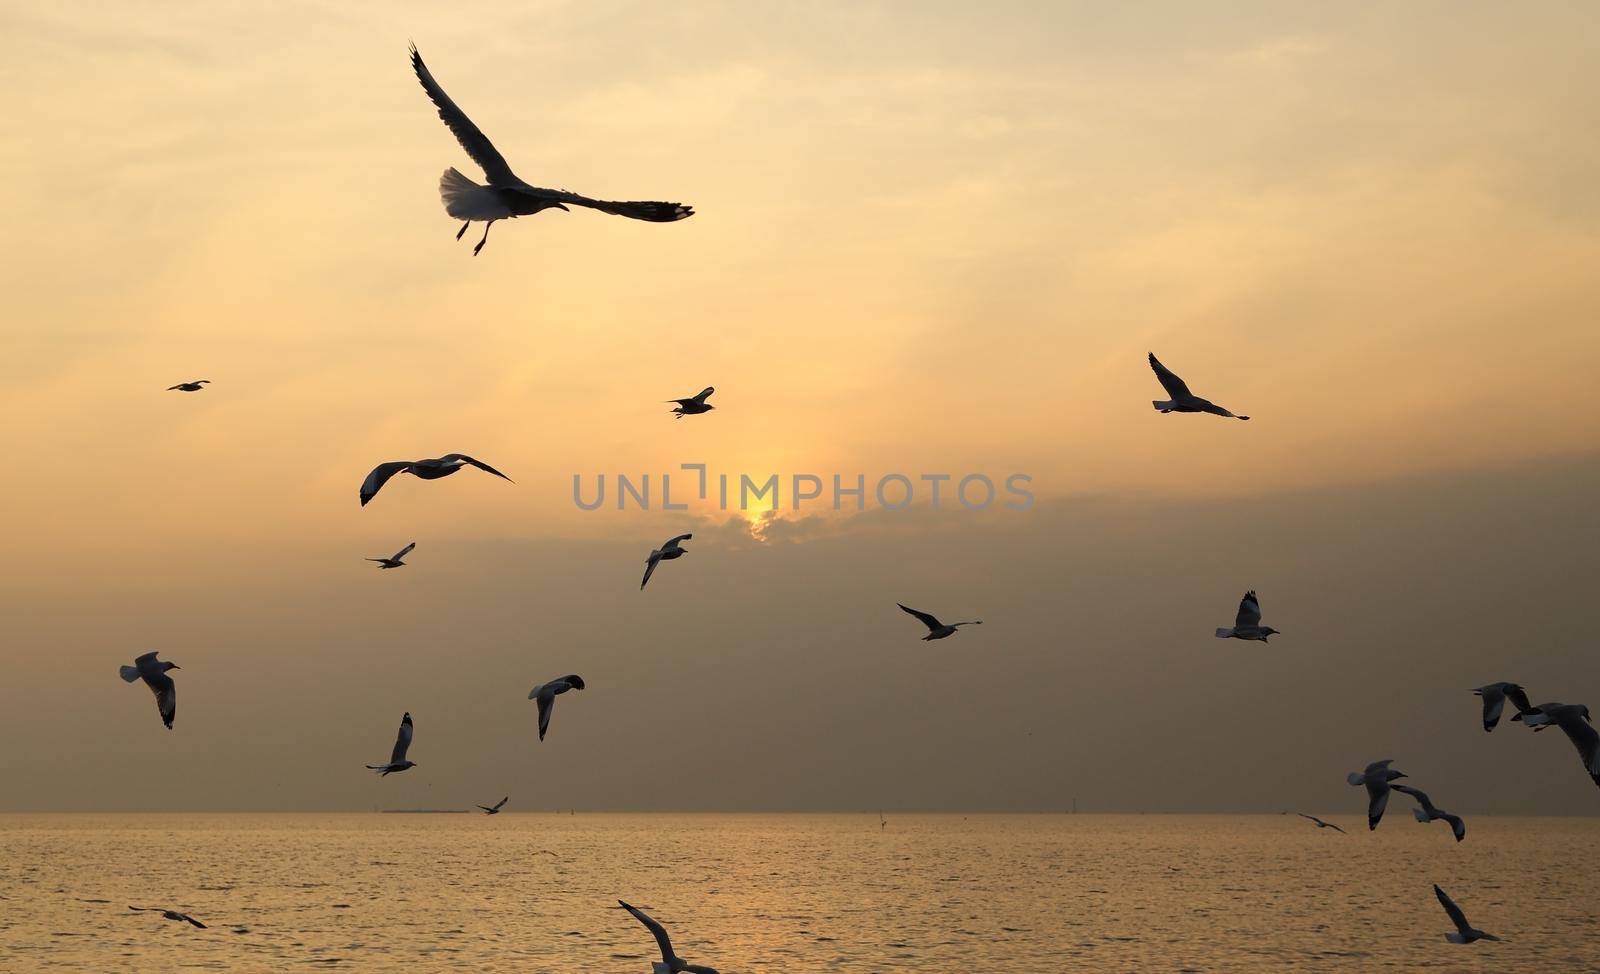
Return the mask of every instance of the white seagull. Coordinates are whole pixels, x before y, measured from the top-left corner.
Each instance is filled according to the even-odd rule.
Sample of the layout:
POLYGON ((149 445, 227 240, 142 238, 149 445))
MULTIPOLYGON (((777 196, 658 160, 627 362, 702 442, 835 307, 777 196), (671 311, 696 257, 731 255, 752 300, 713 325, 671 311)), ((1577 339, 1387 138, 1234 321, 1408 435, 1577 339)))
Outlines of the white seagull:
POLYGON ((1468 944, 1479 940, 1500 941, 1499 937, 1474 928, 1468 922, 1463 912, 1438 885, 1434 884, 1434 891, 1440 903, 1458 931, 1445 934, 1445 940, 1457 944, 1468 944))
POLYGON ((1153 401, 1154 408, 1164 414, 1171 412, 1190 413, 1202 412, 1248 421, 1250 416, 1236 415, 1224 408, 1192 394, 1183 380, 1164 366, 1151 352, 1147 359, 1158 379, 1171 398, 1169 401, 1153 401))
POLYGON ((434 480, 446 477, 469 465, 512 482, 509 477, 492 467, 465 454, 454 453, 438 458, 409 461, 393 461, 379 464, 366 477, 360 489, 360 502, 364 507, 394 475, 405 472, 424 480, 434 480))
POLYGON ((1419 807, 1413 810, 1417 822, 1426 823, 1436 820, 1444 820, 1449 824, 1458 843, 1465 838, 1465 825, 1460 817, 1435 807, 1427 795, 1418 789, 1405 785, 1395 784, 1391 786, 1393 790, 1408 795, 1417 801, 1419 807))
POLYGON ((382 765, 366 765, 367 768, 379 772, 380 776, 386 776, 391 773, 401 772, 416 766, 415 762, 406 759, 407 752, 413 737, 413 721, 408 711, 403 716, 389 762, 382 765))
POLYGON ((1483 700, 1483 725, 1486 732, 1492 731, 1500 720, 1506 700, 1509 698, 1518 711, 1515 720, 1532 709, 1524 688, 1518 684, 1507 682, 1496 682, 1471 690, 1483 700))
POLYGON ((929 641, 946 638, 955 634, 960 626, 969 625, 982 625, 982 620, 964 621, 946 625, 931 614, 914 609, 902 604, 896 603, 903 611, 915 617, 925 625, 929 631, 927 635, 922 637, 923 641, 929 641))
POLYGON ((168 730, 172 729, 176 707, 175 682, 167 675, 167 671, 180 668, 176 663, 157 660, 157 652, 153 651, 137 657, 133 666, 124 665, 120 667, 120 676, 127 683, 142 679, 155 696, 161 718, 168 730))
POLYGON ((1232 638, 1267 642, 1270 635, 1280 633, 1274 628, 1260 626, 1261 612, 1258 598, 1254 590, 1249 590, 1241 600, 1236 617, 1235 627, 1229 628, 1217 628, 1215 632, 1216 638, 1232 638))
POLYGON ((718 974, 717 970, 707 966, 689 964, 675 954, 666 930, 661 924, 637 908, 619 899, 619 904, 648 928, 655 938, 663 958, 663 962, 652 962, 652 974, 718 974))
POLYGON ((195 392, 202 391, 204 385, 209 384, 211 380, 195 380, 193 381, 183 382, 168 388, 168 391, 172 391, 195 392))
POLYGON ((416 547, 416 543, 412 542, 389 558, 367 558, 365 560, 380 563, 380 570, 396 568, 405 566, 404 557, 416 547))
POLYGON ((669 400, 665 402, 676 403, 677 407, 671 411, 679 420, 686 415, 703 414, 716 408, 706 401, 715 391, 714 387, 708 386, 695 396, 683 399, 669 400))
POLYGON ((585 690, 585 684, 582 678, 575 674, 570 674, 536 686, 528 693, 528 699, 537 701, 539 740, 543 740, 549 725, 556 695, 572 690, 585 690))
POLYGON ((1313 822, 1320 829, 1330 828, 1342 834, 1347 834, 1341 827, 1333 823, 1327 822, 1317 817, 1301 813, 1295 813, 1299 816, 1313 822))
POLYGON ((1388 768, 1394 759, 1387 759, 1369 764, 1363 772, 1351 772, 1346 779, 1351 786, 1365 786, 1369 796, 1368 820, 1370 830, 1375 830, 1384 813, 1390 791, 1389 781, 1408 776, 1400 772, 1388 768))
POLYGON ((440 179, 440 194, 448 215, 465 222, 456 237, 459 241, 473 221, 486 222, 485 234, 473 250, 475 256, 484 246, 493 221, 529 215, 551 208, 566 210, 566 203, 649 222, 675 222, 693 215, 693 207, 678 203, 656 202, 618 202, 597 200, 563 190, 544 189, 529 185, 514 174, 503 156, 435 81, 414 44, 410 48, 413 69, 439 115, 471 159, 484 171, 488 185, 478 185, 453 167, 446 170, 440 179))
POLYGON ((206 925, 189 914, 169 909, 157 908, 144 908, 129 905, 129 909, 133 911, 146 912, 158 912, 166 919, 175 921, 186 922, 197 928, 206 929, 206 925))
POLYGON ((1586 705, 1576 704, 1544 703, 1525 713, 1519 713, 1512 718, 1533 727, 1536 732, 1551 726, 1559 726, 1574 745, 1579 754, 1585 769, 1596 785, 1600 787, 1600 735, 1592 725, 1589 709, 1586 705))
POLYGON ((477 805, 476 807, 481 808, 487 815, 494 815, 499 813, 504 805, 509 801, 508 796, 503 798, 493 806, 489 806, 477 805))
POLYGON ((641 590, 645 587, 659 562, 666 560, 674 560, 686 554, 686 550, 681 547, 681 542, 692 539, 693 534, 683 534, 670 539, 659 548, 652 551, 647 559, 647 567, 640 585, 641 590))

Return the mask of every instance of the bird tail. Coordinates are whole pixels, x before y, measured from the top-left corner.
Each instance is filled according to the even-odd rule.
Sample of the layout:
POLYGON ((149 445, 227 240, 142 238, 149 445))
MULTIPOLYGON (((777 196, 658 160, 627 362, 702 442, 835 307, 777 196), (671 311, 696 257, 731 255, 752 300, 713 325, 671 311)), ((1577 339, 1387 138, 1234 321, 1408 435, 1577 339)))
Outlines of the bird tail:
POLYGON ((1347 781, 1350 786, 1357 786, 1363 784, 1364 780, 1364 775, 1359 772, 1352 772, 1347 775, 1347 781))
POLYGON ((1217 628, 1215 632, 1216 638, 1231 638, 1234 634, 1234 630, 1231 628, 1217 628))
POLYGON ((120 667, 120 676, 126 682, 131 683, 137 681, 140 677, 138 669, 132 666, 124 665, 120 667))
POLYGON ((493 189, 476 183, 453 167, 444 171, 440 179, 439 190, 447 215, 466 221, 500 219, 510 216, 509 211, 493 189))
POLYGON ((1160 412, 1165 413, 1172 411, 1175 406, 1175 401, 1152 401, 1153 408, 1160 412))

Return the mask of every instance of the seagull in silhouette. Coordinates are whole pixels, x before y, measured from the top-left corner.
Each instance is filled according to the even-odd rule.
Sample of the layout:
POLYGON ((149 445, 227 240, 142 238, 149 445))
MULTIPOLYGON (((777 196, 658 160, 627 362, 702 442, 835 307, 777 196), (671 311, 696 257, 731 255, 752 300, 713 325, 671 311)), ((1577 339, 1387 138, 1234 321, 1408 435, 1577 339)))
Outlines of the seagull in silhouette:
POLYGON ((133 666, 124 665, 120 667, 121 678, 129 683, 142 679, 155 696, 161 718, 168 730, 172 729, 176 708, 175 682, 167 675, 167 671, 181 668, 176 663, 157 660, 157 652, 149 652, 136 658, 133 666))
POLYGON ((129 905, 129 909, 133 911, 146 912, 158 912, 166 919, 175 921, 186 922, 197 928, 206 929, 206 925, 189 914, 169 909, 157 908, 144 908, 129 905))
POLYGON ((1528 712, 1532 709, 1524 688, 1518 684, 1507 682, 1496 682, 1471 690, 1483 700, 1483 725, 1486 732, 1492 731, 1499 722, 1506 700, 1510 699, 1519 712, 1511 719, 1518 720, 1521 715, 1528 712))
POLYGON ((570 690, 585 690, 585 684, 582 678, 574 673, 534 687, 529 693, 528 699, 537 701, 539 740, 543 740, 550 722, 555 697, 570 690))
POLYGON ((652 551, 647 559, 647 567, 640 585, 641 590, 645 587, 658 564, 664 560, 673 560, 683 556, 687 551, 681 547, 681 542, 692 539, 693 534, 683 534, 670 539, 659 548, 652 551))
POLYGON ((668 402, 677 404, 677 408, 671 411, 679 420, 686 415, 694 415, 706 413, 716 408, 706 401, 715 391, 714 387, 708 386, 695 396, 683 399, 668 400, 668 402))
POLYGON ((410 461, 393 461, 380 464, 369 473, 361 486, 360 495, 361 506, 365 506, 394 475, 405 472, 424 480, 434 480, 446 477, 469 465, 511 482, 510 478, 492 467, 465 454, 453 453, 439 458, 410 461))
POLYGON ((981 625, 982 621, 978 620, 958 622, 947 625, 943 623, 931 614, 907 607, 903 604, 896 603, 903 611, 915 617, 925 625, 929 631, 927 635, 923 637, 923 641, 929 641, 946 638, 955 634, 960 626, 969 625, 981 625))
POLYGON ((689 964, 675 954, 665 927, 637 908, 619 899, 619 904, 649 929, 655 938, 663 957, 663 962, 652 962, 652 974, 680 974, 685 971, 689 974, 718 974, 716 969, 706 966, 689 964))
POLYGON ((1458 843, 1465 838, 1465 825, 1460 817, 1435 807, 1425 793, 1413 787, 1397 784, 1391 786, 1393 790, 1408 795, 1417 801, 1419 807, 1413 810, 1417 822, 1426 823, 1436 820, 1444 820, 1449 824, 1458 843))
POLYGON ((1320 829, 1330 828, 1342 834, 1347 834, 1341 827, 1333 823, 1327 822, 1317 817, 1301 813, 1295 813, 1301 817, 1313 822, 1320 829))
POLYGON ((405 566, 404 557, 416 547, 416 543, 412 542, 389 558, 367 558, 363 560, 380 563, 380 570, 396 568, 405 566))
POLYGON ((407 760, 406 756, 413 737, 413 721, 408 711, 403 716, 389 762, 382 765, 366 765, 368 769, 377 771, 381 776, 404 771, 416 766, 415 762, 407 760))
POLYGON ((1579 704, 1543 703, 1528 712, 1514 715, 1512 719, 1521 721, 1539 731, 1551 726, 1559 726, 1577 749, 1585 769, 1596 785, 1600 787, 1600 735, 1593 726, 1588 706, 1579 704))
POLYGON ((1365 786, 1369 796, 1368 818, 1369 830, 1375 830, 1384 813, 1390 791, 1389 781, 1408 776, 1400 772, 1388 768, 1394 759, 1386 759, 1368 765, 1363 772, 1351 772, 1346 779, 1351 786, 1365 786))
POLYGON ((488 815, 494 815, 499 813, 504 805, 508 802, 508 796, 503 798, 493 806, 489 806, 477 805, 476 807, 480 808, 488 815))
POLYGON ((1183 380, 1164 366, 1151 352, 1148 357, 1149 363, 1163 387, 1172 399, 1167 401, 1153 401, 1154 408, 1164 414, 1171 412, 1190 413, 1204 412, 1230 418, 1249 420, 1250 416, 1237 416, 1224 408, 1192 394, 1183 380))
POLYGON ((1445 934, 1445 940, 1457 944, 1468 944, 1479 940, 1500 941, 1499 937, 1474 928, 1468 922, 1463 912, 1438 885, 1434 884, 1433 888, 1437 898, 1456 928, 1458 932, 1445 934))
POLYGON ((172 391, 195 392, 202 391, 204 385, 209 384, 211 380, 197 380, 193 381, 183 382, 168 388, 168 391, 172 391))
POLYGON ((1261 612, 1258 598, 1254 590, 1249 590, 1242 599, 1237 613, 1235 626, 1231 628, 1217 628, 1215 632, 1216 638, 1232 638, 1267 642, 1270 635, 1280 633, 1274 628, 1260 626, 1261 612))
POLYGON ((656 202, 617 202, 593 199, 570 192, 533 187, 516 176, 497 149, 435 81, 414 44, 410 48, 412 67, 439 115, 471 159, 484 171, 488 185, 479 185, 452 167, 446 170, 440 180, 440 194, 448 215, 464 222, 456 237, 459 241, 472 222, 486 222, 484 236, 474 248, 474 256, 484 247, 493 221, 534 214, 549 208, 567 210, 567 203, 644 221, 670 223, 694 215, 693 207, 678 203, 656 202))

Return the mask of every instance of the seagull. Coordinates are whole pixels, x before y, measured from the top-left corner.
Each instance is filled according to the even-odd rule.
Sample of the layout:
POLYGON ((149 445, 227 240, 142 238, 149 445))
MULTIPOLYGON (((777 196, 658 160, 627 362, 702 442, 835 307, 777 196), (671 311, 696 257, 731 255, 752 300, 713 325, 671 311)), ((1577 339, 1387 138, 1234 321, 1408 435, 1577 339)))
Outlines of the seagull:
POLYGON ((484 811, 487 815, 494 815, 499 813, 501 809, 509 800, 508 796, 503 798, 492 807, 480 805, 475 806, 484 811))
POLYGON ((1320 818, 1302 813, 1295 813, 1301 817, 1307 819, 1313 822, 1319 829, 1330 828, 1342 834, 1347 834, 1340 826, 1320 819, 1320 818))
POLYGON ((1544 703, 1526 713, 1520 713, 1512 718, 1523 722, 1534 728, 1536 732, 1553 725, 1561 728, 1578 751, 1586 772, 1591 776, 1596 785, 1600 787, 1600 735, 1593 726, 1588 706, 1553 703, 1544 703))
POLYGON ((120 669, 121 678, 129 683, 142 679, 155 695, 162 721, 168 729, 172 729, 176 708, 176 694, 174 681, 167 675, 167 671, 180 668, 177 664, 167 661, 157 661, 157 652, 153 651, 137 657, 133 666, 122 665, 120 669))
POLYGON ((1266 642, 1271 634, 1279 634, 1278 630, 1260 625, 1261 613, 1259 602, 1254 590, 1249 590, 1241 600, 1237 614, 1235 626, 1231 628, 1216 628, 1215 633, 1217 638, 1233 638, 1266 642))
POLYGON ((366 558, 365 560, 380 563, 380 570, 396 568, 405 566, 403 558, 417 546, 414 540, 391 557, 383 558, 366 558))
POLYGON ((539 738, 542 742, 549 725, 556 695, 575 689, 580 690, 585 689, 585 684, 581 677, 575 674, 571 674, 534 687, 529 693, 528 699, 537 701, 539 738))
POLYGON ((677 559, 687 553, 681 546, 681 542, 692 539, 693 534, 683 534, 670 539, 663 544, 661 548, 653 550, 647 558, 647 567, 642 580, 640 588, 644 588, 660 561, 677 559))
POLYGON ((389 762, 384 765, 366 765, 368 769, 378 771, 381 776, 404 771, 416 766, 415 762, 405 759, 413 736, 413 721, 408 711, 403 717, 389 762))
POLYGON ((204 385, 209 384, 211 380, 197 380, 193 381, 183 382, 168 388, 167 391, 172 391, 195 392, 202 391, 204 385))
POLYGON ((452 453, 439 458, 410 461, 393 461, 380 464, 369 473, 361 486, 360 495, 361 506, 365 506, 394 475, 404 472, 425 480, 436 480, 450 475, 468 465, 476 467, 510 482, 510 478, 492 467, 464 454, 452 453))
POLYGON ((186 922, 197 928, 206 929, 206 925, 188 914, 170 909, 156 908, 144 908, 129 905, 130 910, 142 912, 158 912, 166 919, 175 921, 186 922))
POLYGON ((1375 830, 1384 812, 1390 792, 1390 781, 1407 776, 1400 772, 1388 769, 1394 759, 1385 759, 1368 765, 1363 772, 1351 772, 1346 779, 1351 786, 1365 786, 1369 795, 1369 805, 1368 812, 1369 830, 1375 830))
POLYGON ((1418 802, 1419 807, 1413 810, 1418 822, 1427 823, 1436 820, 1444 820, 1449 824, 1458 843, 1465 838, 1465 825, 1460 817, 1435 807, 1426 794, 1418 789, 1404 785, 1395 784, 1390 787, 1394 790, 1410 796, 1418 802))
POLYGON ((929 629, 929 634, 923 637, 923 641, 929 641, 945 638, 955 634, 959 626, 968 625, 982 625, 982 620, 964 621, 947 625, 942 623, 933 615, 913 609, 902 604, 896 603, 903 611, 915 617, 929 629))
POLYGON ((1434 884, 1434 892, 1445 911, 1457 928, 1457 932, 1445 934, 1445 940, 1457 944, 1466 944, 1481 940, 1500 941, 1499 937, 1474 928, 1469 924, 1463 912, 1438 885, 1434 884))
POLYGON ((497 220, 535 214, 549 208, 567 210, 566 203, 640 220, 669 223, 694 216, 693 207, 678 203, 656 202, 616 202, 593 199, 563 190, 544 189, 529 185, 514 174, 501 154, 435 81, 414 44, 410 48, 412 66, 420 82, 444 122, 466 152, 485 173, 488 185, 478 185, 453 167, 446 170, 440 179, 440 194, 448 215, 464 222, 456 237, 459 241, 473 221, 486 221, 485 234, 473 250, 474 256, 485 246, 490 226, 497 220))
POLYGON ((1471 690, 1483 700, 1483 725, 1486 732, 1492 731, 1499 722, 1506 699, 1509 698, 1519 711, 1512 719, 1516 720, 1532 709, 1524 688, 1518 684, 1507 682, 1496 682, 1471 690))
POLYGON ((668 934, 663 926, 642 911, 619 899, 619 904, 648 928, 655 938, 663 956, 663 962, 652 962, 652 974, 679 974, 684 971, 690 974, 718 974, 716 969, 706 966, 688 964, 674 952, 668 934))
POLYGON ((703 414, 716 408, 705 401, 715 392, 714 387, 708 386, 695 396, 683 399, 668 400, 667 402, 678 403, 678 407, 671 411, 679 420, 686 415, 703 414))
POLYGON ((1183 380, 1165 367, 1151 352, 1148 357, 1150 364, 1162 386, 1172 398, 1168 401, 1153 401, 1154 408, 1164 414, 1171 412, 1190 413, 1203 412, 1243 420, 1250 420, 1250 416, 1237 416, 1226 409, 1192 394, 1183 380))

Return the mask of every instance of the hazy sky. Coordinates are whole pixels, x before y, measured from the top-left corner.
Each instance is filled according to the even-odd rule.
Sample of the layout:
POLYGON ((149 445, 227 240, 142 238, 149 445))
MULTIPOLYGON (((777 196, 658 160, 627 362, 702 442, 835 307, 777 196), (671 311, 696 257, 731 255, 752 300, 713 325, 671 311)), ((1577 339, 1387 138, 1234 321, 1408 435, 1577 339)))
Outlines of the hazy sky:
POLYGON ((0 688, 0 809, 454 807, 511 793, 518 808, 998 808, 1362 810, 1343 773, 1388 756, 1454 810, 1592 812, 1600 800, 1564 739, 1511 726, 1483 735, 1469 687, 1498 679, 1600 709, 1593 603, 1600 416, 1588 403, 1600 351, 1600 106, 1593 6, 1182 4, 503 4, 462 12, 439 4, 74 6, 25 2, 0 9, 8 124, 0 128, 2 409, 3 604, 12 666, 0 688), (715 511, 579 512, 571 476, 661 474, 693 461, 719 474, 1030 474, 1032 510, 781 513, 775 524, 715 511), (684 200, 699 215, 666 227, 575 210, 498 224, 477 259, 438 203, 437 176, 449 165, 480 176, 428 105, 406 62, 407 39, 526 180, 603 197, 684 200), (377 461, 470 452, 515 478, 397 479, 365 510, 356 487, 377 461), (1147 350, 1251 423, 1155 415, 1147 350), (116 667, 151 648, 180 663, 178 729, 163 730, 148 692, 115 679, 116 667), (417 770, 378 782, 359 767, 386 755, 401 711, 415 715, 417 770), (1214 640, 1247 587, 1259 590, 1272 646, 1214 640), (561 699, 548 741, 537 743, 529 686, 571 671, 591 686, 561 699), (986 625, 929 645, 895 601, 986 625), (639 593, 644 555, 681 529, 697 539, 639 593), (708 386, 718 411, 676 422, 662 402, 708 386), (381 573, 364 561, 416 539, 410 568, 381 573), (215 383, 192 397, 161 390, 192 377, 215 383))

